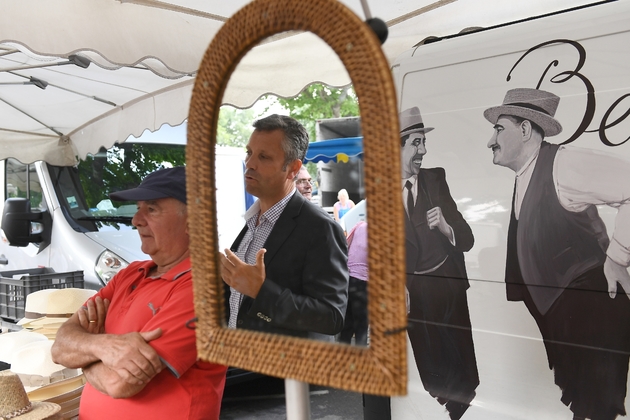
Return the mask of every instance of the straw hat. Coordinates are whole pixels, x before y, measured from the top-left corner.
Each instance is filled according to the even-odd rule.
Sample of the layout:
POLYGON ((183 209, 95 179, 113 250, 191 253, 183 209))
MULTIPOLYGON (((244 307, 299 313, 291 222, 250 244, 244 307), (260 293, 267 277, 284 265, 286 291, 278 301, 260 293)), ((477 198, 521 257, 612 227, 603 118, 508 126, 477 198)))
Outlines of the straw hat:
POLYGON ((24 330, 40 334, 46 336, 50 340, 54 340, 59 329, 67 319, 62 317, 63 321, 60 321, 56 318, 41 318, 34 321, 21 324, 24 330))
POLYGON ((29 401, 28 397, 20 380, 16 374, 9 371, 0 371, 0 418, 8 418, 20 420, 37 420, 49 418, 59 412, 61 407, 57 404, 46 402, 33 402, 29 401))
POLYGON ((15 353, 11 367, 11 371, 19 375, 27 392, 60 380, 76 376, 82 373, 77 369, 66 369, 64 366, 54 363, 52 359, 51 348, 54 341, 47 340, 34 342, 20 347, 15 353))
POLYGON ((427 133, 434 129, 433 127, 425 127, 418 107, 413 107, 403 111, 399 114, 400 126, 400 135, 402 136, 416 132, 427 133))
POLYGON ((501 115, 515 116, 529 120, 540 126, 546 137, 559 134, 562 130, 561 124, 554 118, 560 99, 558 96, 552 93, 537 89, 525 88, 518 88, 507 91, 502 105, 489 108, 484 111, 484 117, 494 125, 501 115))
POLYGON ((18 322, 19 326, 39 320, 39 326, 47 323, 64 322, 82 306, 90 298, 96 294, 95 290, 75 288, 64 288, 62 289, 44 289, 28 294, 26 298, 25 309, 25 317, 18 322))
POLYGON ((34 319, 40 318, 44 315, 39 314, 39 311, 46 312, 48 298, 47 295, 57 289, 43 289, 31 293, 26 296, 25 305, 25 317, 18 321, 17 324, 21 325, 26 322, 30 321, 34 319))
POLYGON ((26 393, 31 401, 45 401, 54 402, 61 405, 62 402, 81 396, 82 389, 87 381, 84 374, 82 374, 56 382, 50 384, 26 393))
POLYGON ((25 331, 28 331, 42 335, 43 335, 48 338, 47 339, 51 340, 55 340, 56 339, 56 335, 60 326, 59 324, 59 326, 47 327, 37 327, 29 328, 25 331))
POLYGON ((82 374, 75 377, 56 382, 26 393, 31 401, 45 401, 57 404, 61 407, 61 411, 57 414, 63 419, 76 418, 78 415, 81 396, 86 380, 85 375, 82 374))
POLYGON ((11 332, 0 334, 0 361, 10 364, 12 364, 13 359, 17 350, 21 347, 28 344, 39 341, 48 341, 48 338, 44 335, 38 333, 27 331, 20 331, 16 332, 11 332))
POLYGON ((67 320, 67 318, 49 318, 45 317, 21 324, 25 330, 44 335, 50 340, 54 340, 59 329, 67 320))

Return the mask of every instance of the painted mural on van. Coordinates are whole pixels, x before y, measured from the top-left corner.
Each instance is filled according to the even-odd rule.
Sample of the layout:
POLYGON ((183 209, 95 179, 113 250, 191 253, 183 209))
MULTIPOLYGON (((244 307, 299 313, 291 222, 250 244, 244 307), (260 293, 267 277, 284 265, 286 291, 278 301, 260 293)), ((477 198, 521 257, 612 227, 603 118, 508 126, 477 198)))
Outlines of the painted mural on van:
POLYGON ((401 198, 406 211, 407 285, 409 296, 409 396, 391 399, 391 414, 393 419, 614 419, 626 415, 630 343, 630 191, 630 9, 627 3, 615 2, 423 45, 400 57, 393 69, 398 92, 401 127, 401 198))

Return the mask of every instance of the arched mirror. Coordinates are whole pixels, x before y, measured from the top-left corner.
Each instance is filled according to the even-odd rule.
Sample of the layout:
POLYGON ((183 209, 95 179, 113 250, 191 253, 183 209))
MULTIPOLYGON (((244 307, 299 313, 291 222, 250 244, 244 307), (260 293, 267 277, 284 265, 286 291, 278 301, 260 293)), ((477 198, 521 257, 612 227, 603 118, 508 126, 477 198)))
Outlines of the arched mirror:
POLYGON ((398 121, 396 98, 389 68, 376 37, 368 26, 342 4, 332 0, 319 0, 310 2, 261 0, 250 3, 231 18, 213 40, 203 59, 194 88, 188 123, 187 178, 195 301, 198 353, 202 359, 281 377, 377 395, 399 395, 406 393, 406 319, 402 205, 399 194, 400 179, 398 121), (219 242, 226 243, 217 233, 216 133, 220 106, 231 76, 240 60, 255 46, 268 37, 294 30, 311 32, 323 40, 337 55, 349 73, 361 105, 361 130, 363 138, 362 184, 369 202, 369 263, 368 314, 370 325, 370 343, 368 347, 341 345, 324 341, 226 327, 224 286, 219 270, 219 242))

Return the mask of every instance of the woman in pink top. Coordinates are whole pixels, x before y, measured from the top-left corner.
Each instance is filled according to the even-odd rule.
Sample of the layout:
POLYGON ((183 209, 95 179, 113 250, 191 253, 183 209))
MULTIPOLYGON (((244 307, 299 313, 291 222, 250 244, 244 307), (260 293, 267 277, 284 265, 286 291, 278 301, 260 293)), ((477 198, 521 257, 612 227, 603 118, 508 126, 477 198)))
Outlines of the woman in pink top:
POLYGON ((348 243, 348 264, 349 276, 348 303, 345 319, 344 327, 340 334, 339 342, 350 344, 354 334, 356 345, 367 346, 368 342, 367 286, 368 276, 368 253, 367 230, 367 222, 359 221, 355 227, 351 230, 347 237, 348 243))

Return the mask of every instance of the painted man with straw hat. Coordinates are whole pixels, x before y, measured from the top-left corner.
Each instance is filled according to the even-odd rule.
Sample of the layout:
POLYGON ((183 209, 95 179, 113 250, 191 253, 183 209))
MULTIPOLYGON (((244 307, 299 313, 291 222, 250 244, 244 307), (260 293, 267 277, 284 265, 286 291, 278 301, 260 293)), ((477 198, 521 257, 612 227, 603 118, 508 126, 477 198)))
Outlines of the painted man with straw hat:
POLYGON ((626 180, 630 171, 630 162, 602 152, 548 143, 543 138, 558 135, 563 129, 554 117, 561 98, 551 93, 536 89, 517 88, 507 92, 503 104, 484 111, 484 117, 494 125, 494 133, 487 146, 492 150, 494 164, 508 167, 516 173, 511 219, 508 234, 506 273, 507 300, 523 301, 536 321, 545 344, 550 368, 554 370, 555 383, 562 389, 562 402, 571 408, 575 419, 614 419, 619 415, 625 415, 624 405, 630 349, 630 300, 623 294, 630 289, 630 277, 626 268, 630 263, 630 189, 626 180), (618 208, 614 233, 610 240, 596 206, 603 204, 618 208))
POLYGON ((452 420, 459 419, 469 407, 479 382, 467 300, 467 290, 469 286, 463 253, 473 248, 474 239, 471 228, 464 219, 450 193, 444 168, 420 168, 426 151, 426 134, 434 128, 424 126, 418 107, 414 107, 400 113, 401 139, 402 193, 405 210, 406 258, 407 287, 409 294, 409 328, 408 333, 417 367, 425 390, 447 409, 452 420))
POLYGON ((141 238, 143 252, 150 256, 151 260, 132 263, 120 272, 64 324, 58 331, 52 351, 54 361, 67 367, 82 368, 88 381, 82 394, 79 415, 82 420, 103 419, 218 419, 225 380, 226 367, 197 360, 195 331, 186 327, 186 323, 194 317, 192 280, 187 219, 185 167, 177 167, 159 170, 148 175, 137 188, 111 193, 110 197, 117 201, 137 201, 137 211, 132 220, 141 238))

